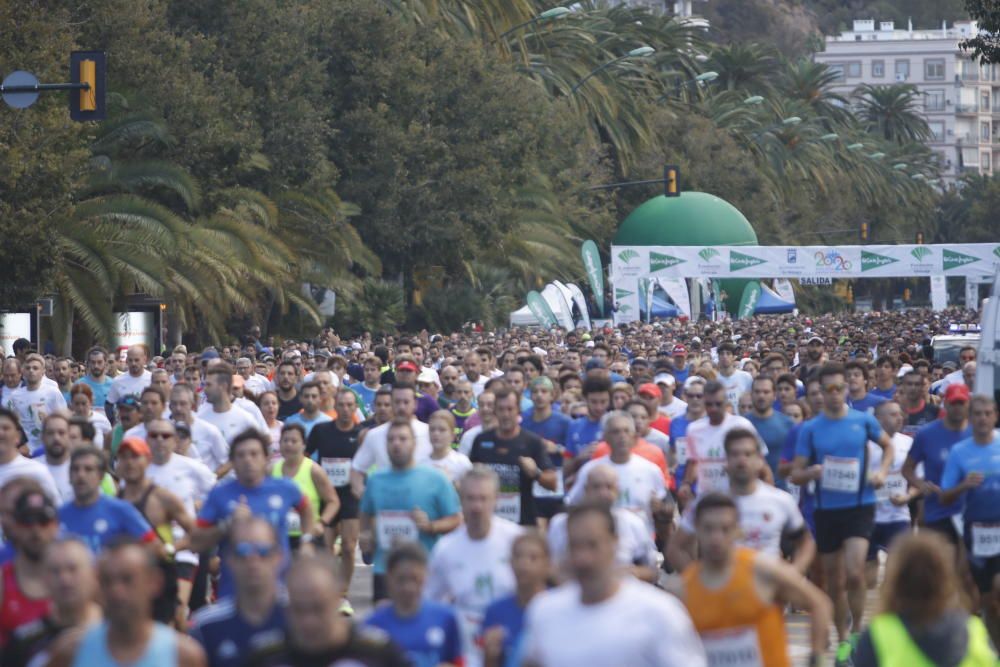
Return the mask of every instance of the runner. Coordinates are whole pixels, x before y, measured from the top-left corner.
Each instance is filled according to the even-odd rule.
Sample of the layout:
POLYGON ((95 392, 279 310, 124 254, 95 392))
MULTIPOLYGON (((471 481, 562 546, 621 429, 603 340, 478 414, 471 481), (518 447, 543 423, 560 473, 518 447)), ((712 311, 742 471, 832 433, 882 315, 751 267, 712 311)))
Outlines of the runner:
POLYGON ((59 493, 58 499, 59 503, 67 502, 73 498, 73 491, 69 479, 70 442, 69 437, 69 419, 66 412, 58 412, 46 416, 43 422, 41 435, 44 452, 42 459, 54 482, 59 493))
POLYGON ((717 350, 718 360, 718 380, 722 385, 725 391, 725 399, 733 409, 734 413, 738 414, 738 400, 741 395, 750 391, 753 378, 750 374, 736 367, 736 362, 738 351, 737 346, 731 342, 727 342, 718 346, 717 350))
POLYGON ((624 665, 632 667, 704 667, 708 664, 699 638, 683 605, 673 597, 622 573, 616 562, 617 542, 614 517, 607 507, 585 503, 572 508, 567 519, 570 558, 574 580, 538 595, 529 605, 526 613, 523 646, 524 665, 555 667, 585 665, 597 667, 624 665))
POLYGON ((220 479, 228 475, 232 467, 230 461, 230 447, 227 438, 217 426, 209 421, 198 417, 194 412, 196 401, 195 391, 188 384, 176 384, 171 391, 170 406, 173 420, 177 423, 185 423, 191 435, 193 450, 189 455, 197 459, 207 467, 220 479))
POLYGON ((851 652, 862 627, 866 587, 864 578, 865 562, 874 525, 875 489, 883 485, 894 460, 893 444, 873 416, 849 409, 845 402, 847 390, 844 367, 838 364, 825 364, 817 375, 823 392, 823 412, 801 426, 797 439, 791 481, 799 486, 814 480, 817 484, 815 519, 817 545, 823 569, 826 591, 835 605, 835 621, 839 643, 836 655, 836 665, 849 665, 851 652), (882 448, 883 458, 880 469, 868 474, 868 440, 882 448))
POLYGON ((759 376, 752 382, 751 395, 752 409, 744 415, 748 419, 763 442, 768 452, 766 461, 777 487, 784 489, 784 481, 779 475, 778 467, 782 448, 793 424, 787 416, 775 410, 776 400, 776 386, 774 380, 767 376, 759 376))
POLYGON ((689 425, 705 415, 704 406, 704 390, 706 381, 699 376, 694 376, 685 383, 682 395, 687 403, 687 411, 670 422, 669 427, 670 446, 673 456, 671 460, 673 476, 675 480, 679 506, 682 510, 687 502, 693 497, 694 492, 690 487, 683 495, 679 493, 682 483, 686 476, 686 469, 689 458, 689 449, 687 433, 689 425))
POLYGON ((206 421, 217 428, 231 447, 236 437, 248 430, 258 430, 257 420, 248 413, 233 404, 231 395, 233 378, 233 372, 229 366, 220 364, 209 368, 206 373, 204 390, 205 402, 197 411, 197 419, 206 421))
POLYGON ((109 392, 113 380, 107 376, 107 369, 108 353, 103 347, 94 346, 86 354, 87 373, 77 382, 89 387, 92 393, 94 409, 104 415, 107 409, 109 392))
POLYGON ((921 427, 934 421, 939 417, 939 408, 930 401, 927 381, 923 374, 915 370, 910 370, 902 378, 901 384, 896 397, 904 411, 905 422, 902 432, 912 438, 921 427))
MULTIPOLYGON (((324 470, 311 459, 305 456, 306 443, 305 428, 299 423, 286 423, 283 429, 280 443, 282 459, 273 464, 271 477, 293 481, 309 502, 313 517, 313 538, 322 541, 326 528, 332 525, 333 519, 339 510, 339 499, 324 470)), ((287 518, 287 527, 291 550, 296 551, 303 535, 301 522, 297 510, 291 510, 287 518)))
POLYGON ((296 386, 298 381, 297 368, 292 361, 284 360, 277 366, 275 376, 276 393, 279 401, 278 419, 283 421, 288 417, 300 411, 303 407, 299 398, 296 386))
MULTIPOLYGON (((827 645, 831 612, 830 601, 797 570, 774 556, 736 545, 742 522, 735 500, 713 492, 700 497, 693 510, 700 560, 684 569, 680 597, 685 603, 703 643, 710 665, 759 665, 763 667, 791 667, 781 601, 790 602, 809 613, 811 646, 810 667, 819 667, 827 645)), ((754 435, 747 433, 739 438, 739 442, 755 441, 754 435)))
POLYGON ((426 464, 442 472, 453 484, 457 484, 463 474, 473 467, 468 457, 452 448, 455 430, 455 420, 452 412, 447 410, 438 410, 431 415, 428 421, 429 435, 432 447, 432 453, 426 464))
MULTIPOLYGON (((303 384, 299 390, 299 399, 303 406, 300 411, 284 418, 284 425, 296 424, 301 425, 305 432, 307 437, 314 426, 321 423, 332 421, 331 417, 320 411, 321 405, 321 396, 320 385, 314 380, 303 384)), ((353 413, 351 416, 353 421, 353 413)))
POLYGON ((24 385, 13 392, 6 407, 18 415, 20 425, 27 436, 29 452, 34 456, 42 452, 41 436, 42 426, 46 415, 67 409, 67 402, 58 388, 51 384, 42 383, 45 376, 45 358, 37 354, 28 354, 23 365, 24 385))

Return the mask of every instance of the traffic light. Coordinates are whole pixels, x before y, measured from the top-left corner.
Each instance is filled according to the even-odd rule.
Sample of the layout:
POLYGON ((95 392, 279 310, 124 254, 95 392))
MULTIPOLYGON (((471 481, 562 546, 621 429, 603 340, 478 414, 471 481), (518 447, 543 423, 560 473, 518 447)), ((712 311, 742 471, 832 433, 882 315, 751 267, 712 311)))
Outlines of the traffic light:
POLYGON ((924 244, 924 236, 923 232, 917 232, 916 235, 916 244, 920 245, 924 244))
POLYGON ((869 240, 869 223, 863 221, 860 225, 859 235, 861 241, 866 242, 869 240))
POLYGON ((670 197, 676 197, 680 196, 679 169, 676 165, 667 165, 664 169, 665 196, 670 197))
POLYGON ((911 292, 910 288, 904 288, 903 295, 903 301, 905 302, 909 302, 911 297, 911 292))
POLYGON ((70 91, 70 113, 71 119, 79 121, 90 121, 103 120, 106 115, 105 95, 106 91, 106 54, 101 51, 77 51, 71 53, 70 66, 71 84, 87 84, 86 88, 70 91))

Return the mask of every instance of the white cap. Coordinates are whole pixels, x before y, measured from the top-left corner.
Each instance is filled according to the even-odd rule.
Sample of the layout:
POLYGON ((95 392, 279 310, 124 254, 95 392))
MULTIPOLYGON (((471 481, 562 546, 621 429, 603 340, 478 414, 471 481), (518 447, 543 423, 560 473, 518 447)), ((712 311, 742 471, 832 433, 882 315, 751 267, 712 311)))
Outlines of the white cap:
POLYGON ((433 368, 425 367, 420 372, 417 379, 417 383, 434 383, 439 389, 441 386, 438 374, 433 368))
POLYGON ((670 386, 674 386, 676 382, 676 378, 672 374, 665 372, 657 374, 654 378, 654 383, 658 384, 662 383, 670 386))
POLYGON ((533 353, 539 356, 545 357, 548 354, 546 350, 540 347, 536 347, 532 348, 533 353))

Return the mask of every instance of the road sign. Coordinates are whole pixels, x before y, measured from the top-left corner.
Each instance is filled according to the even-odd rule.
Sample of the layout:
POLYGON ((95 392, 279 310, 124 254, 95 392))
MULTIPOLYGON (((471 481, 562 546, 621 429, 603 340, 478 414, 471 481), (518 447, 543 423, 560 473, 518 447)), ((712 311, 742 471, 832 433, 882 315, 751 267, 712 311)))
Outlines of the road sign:
POLYGON ((802 277, 798 279, 801 285, 824 286, 828 286, 833 284, 832 278, 826 277, 802 277))
MULTIPOLYGON (((21 109, 29 107, 36 102, 39 96, 37 88, 35 91, 3 92, 2 98, 9 107, 21 109)), ((5 89, 12 87, 22 88, 27 87, 37 87, 39 83, 38 79, 31 73, 23 71, 14 71, 4 79, 2 84, 5 89)))

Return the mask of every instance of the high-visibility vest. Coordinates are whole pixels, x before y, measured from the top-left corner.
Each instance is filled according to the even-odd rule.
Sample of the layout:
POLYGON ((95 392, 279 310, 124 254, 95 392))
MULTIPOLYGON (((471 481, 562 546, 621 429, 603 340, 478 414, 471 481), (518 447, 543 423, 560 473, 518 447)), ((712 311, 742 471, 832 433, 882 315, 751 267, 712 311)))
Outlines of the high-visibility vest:
MULTIPOLYGON (((873 618, 869 628, 869 632, 878 662, 880 667, 936 667, 913 640, 898 616, 894 614, 881 614, 873 618)), ((983 623, 978 617, 970 615, 967 624, 968 636, 966 654, 958 667, 995 667, 998 663, 997 658, 990 645, 987 631, 983 623)))

